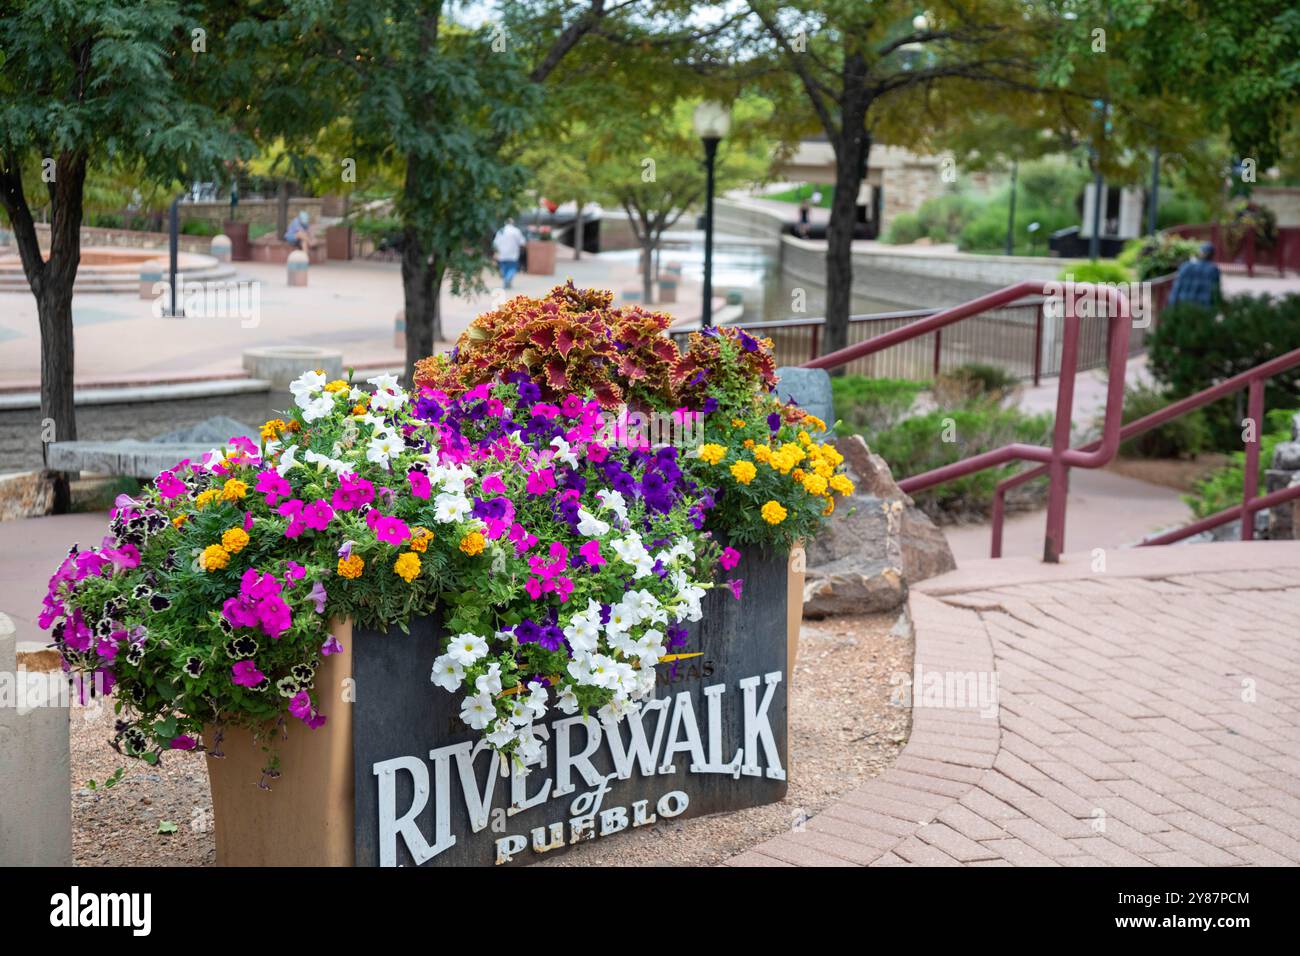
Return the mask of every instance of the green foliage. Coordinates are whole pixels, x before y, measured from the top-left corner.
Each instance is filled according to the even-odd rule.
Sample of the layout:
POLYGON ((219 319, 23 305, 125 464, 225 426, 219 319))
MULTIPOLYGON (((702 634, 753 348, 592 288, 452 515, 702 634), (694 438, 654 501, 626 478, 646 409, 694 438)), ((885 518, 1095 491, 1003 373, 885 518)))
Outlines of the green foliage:
POLYGON ((997 366, 983 363, 968 363, 941 375, 934 384, 935 401, 941 406, 959 405, 988 400, 996 403, 1000 402, 1014 391, 1019 384, 1019 380, 1012 374, 997 366))
MULTIPOLYGON (((1175 419, 1121 444, 1119 452, 1123 457, 1138 458, 1167 458, 1194 457, 1210 448, 1211 440, 1208 424, 1202 411, 1198 409, 1175 419)), ((1163 390, 1146 385, 1137 385, 1126 388, 1121 422, 1125 425, 1165 408, 1173 401, 1163 390)))
MULTIPOLYGON (((1232 377, 1280 355, 1300 347, 1300 295, 1291 294, 1276 300, 1266 296, 1234 296, 1223 301, 1218 312, 1193 303, 1180 303, 1165 310, 1149 342, 1148 362, 1153 374, 1173 397, 1184 397, 1232 377)), ((1215 450, 1230 451, 1240 448, 1245 391, 1205 407, 1215 450)), ((1273 377, 1266 383, 1265 398, 1266 408, 1293 407, 1300 399, 1300 370, 1293 369, 1273 377)))
MULTIPOLYGON (((897 478, 919 474, 1015 442, 1046 444, 1049 439, 1052 415, 1027 415, 1016 409, 1004 409, 994 402, 984 401, 957 408, 941 408, 907 419, 896 426, 874 436, 871 447, 887 461, 897 478)), ((913 495, 919 506, 936 521, 947 522, 987 513, 996 484, 1019 470, 1020 466, 1013 464, 1001 468, 989 469, 951 481, 913 495)))
POLYGON ((221 224, 214 221, 202 219, 192 219, 184 221, 181 225, 180 232, 185 235, 207 237, 215 236, 221 233, 221 224))
POLYGON ((764 193, 762 199, 785 202, 797 205, 801 203, 806 199, 813 205, 819 208, 830 209, 834 191, 833 185, 825 185, 806 184, 789 189, 773 192, 764 193), (812 202, 814 193, 821 193, 818 202, 812 202))
MULTIPOLYGON (((1204 518, 1241 503, 1244 489, 1245 453, 1237 450, 1231 456, 1229 463, 1209 476, 1194 483, 1192 493, 1183 497, 1197 519, 1204 518)), ((1260 455, 1261 467, 1256 494, 1262 494, 1264 490, 1264 469, 1271 460, 1277 444, 1291 439, 1290 423, 1295 410, 1275 409, 1265 415, 1265 427, 1260 438, 1260 455)))
POLYGON ((913 243, 925 235, 922 228, 919 214, 904 212, 896 215, 891 222, 885 234, 882 238, 883 243, 902 245, 913 243))
POLYGON ((1118 260, 1126 267, 1134 270, 1139 281, 1145 281, 1165 275, 1176 273, 1179 266, 1197 255, 1200 243, 1169 234, 1159 233, 1154 236, 1132 240, 1126 244, 1125 250, 1118 260))
POLYGON ((879 379, 856 375, 831 377, 837 433, 843 435, 861 434, 868 437, 897 425, 911 410, 919 393, 925 389, 926 383, 903 379, 879 379))
POLYGON ((1132 277, 1128 269, 1116 260, 1090 260, 1090 261, 1062 269, 1058 276, 1059 280, 1072 280, 1076 282, 1114 284, 1120 284, 1130 282, 1132 277))

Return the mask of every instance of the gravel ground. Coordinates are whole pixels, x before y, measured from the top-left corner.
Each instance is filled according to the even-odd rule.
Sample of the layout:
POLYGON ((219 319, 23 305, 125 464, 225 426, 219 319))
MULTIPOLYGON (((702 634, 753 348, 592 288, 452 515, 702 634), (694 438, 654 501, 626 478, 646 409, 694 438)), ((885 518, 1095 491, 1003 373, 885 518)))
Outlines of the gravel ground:
MULTIPOLYGON (((782 802, 742 811, 656 825, 584 844, 563 856, 536 865, 587 866, 712 865, 784 831, 824 808, 836 797, 892 766, 910 731, 910 710, 890 704, 891 675, 912 671, 913 640, 890 634, 897 616, 884 614, 805 622, 791 688, 789 794, 782 802)), ((206 768, 201 754, 172 753, 156 768, 120 758, 106 743, 112 736, 114 716, 111 707, 71 711, 73 855, 77 866, 205 866, 215 862, 206 768), (127 772, 113 788, 90 790, 88 780, 104 781, 124 764, 127 772), (175 823, 175 833, 159 833, 163 823, 175 823)))
POLYGON ((92 866, 201 866, 215 863, 207 773, 203 755, 172 751, 156 768, 119 755, 107 745, 112 738, 115 716, 110 705, 71 709, 72 827, 74 864, 92 866), (122 766, 127 769, 117 784, 105 790, 102 784, 122 766), (175 823, 175 833, 158 832, 163 823, 175 823), (86 784, 92 780, 101 785, 92 791, 86 784))

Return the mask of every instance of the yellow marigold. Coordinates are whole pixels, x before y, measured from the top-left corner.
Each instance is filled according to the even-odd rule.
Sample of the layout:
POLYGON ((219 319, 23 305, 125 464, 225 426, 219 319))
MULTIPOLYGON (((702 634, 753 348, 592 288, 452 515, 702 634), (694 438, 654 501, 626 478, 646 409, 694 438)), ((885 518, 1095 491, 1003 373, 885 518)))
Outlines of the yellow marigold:
POLYGON ((246 496, 248 489, 248 485, 240 479, 227 479, 221 490, 221 497, 224 501, 231 502, 239 500, 246 496))
POLYGON ((234 527, 224 532, 221 543, 223 548, 231 554, 238 554, 249 542, 249 535, 240 527, 234 527))
POLYGON ((172 518, 171 522, 176 529, 180 529, 184 524, 189 516, 185 514, 179 514, 172 518))
POLYGON ((352 414, 355 416, 362 416, 366 414, 367 408, 365 402, 360 402, 352 408, 352 414))
POLYGON ((421 553, 425 552, 429 543, 434 537, 433 533, 424 527, 417 526, 412 529, 412 535, 409 545, 412 550, 421 553))
POLYGON ((746 423, 743 419, 738 418, 734 418, 730 421, 733 428, 741 428, 745 427, 746 423))
POLYGON ((268 441, 276 439, 281 431, 286 430, 288 426, 284 420, 276 418, 266 422, 261 426, 260 433, 262 438, 268 441))
POLYGON ((788 452, 789 446, 783 446, 782 449, 773 455, 770 463, 773 468, 779 471, 783 474, 789 474, 794 467, 798 462, 798 458, 788 452))
POLYGON ((230 555, 220 544, 214 544, 205 548, 200 557, 200 565, 209 572, 224 568, 229 564, 230 555))
POLYGON ((396 560, 393 567, 395 573, 409 583, 420 573, 421 563, 418 555, 412 552, 403 552, 396 560))
POLYGON ((742 446, 748 450, 753 450, 755 446, 755 443, 753 439, 745 439, 742 446))
POLYGON ((826 491, 827 485, 827 479, 815 474, 811 474, 804 477, 802 484, 803 488, 810 494, 816 496, 820 496, 826 491))
POLYGON ((341 576, 347 579, 355 579, 361 576, 364 569, 364 561, 359 555, 351 555, 346 558, 340 558, 337 564, 337 573, 341 576))
POLYGON ((828 461, 822 460, 817 462, 813 469, 814 473, 829 480, 834 474, 834 466, 828 461))
POLYGON ((770 463, 772 453, 770 447, 766 445, 759 445, 753 449, 755 459, 759 462, 765 464, 770 463))
POLYGON ((726 456, 726 448, 720 445, 712 443, 707 443, 700 446, 699 453, 699 457, 708 464, 713 465, 721 461, 726 456))
POLYGON ((484 537, 480 532, 472 531, 463 536, 459 544, 460 550, 467 555, 472 556, 478 555, 484 550, 486 542, 484 537))
POLYGON ((792 473, 794 480, 802 482, 803 478, 805 477, 806 473, 803 469, 796 468, 792 473))
POLYGON ((854 491, 854 486, 851 480, 846 476, 842 474, 838 474, 832 476, 829 480, 829 486, 835 491, 842 495, 851 495, 854 491))
POLYGON ((747 485, 753 480, 756 475, 757 471, 753 463, 748 461, 738 461, 731 466, 730 471, 732 475, 739 483, 747 485))
POLYGON ((761 515, 764 521, 772 525, 776 525, 780 523, 787 517, 788 513, 786 509, 778 502, 774 500, 770 500, 761 507, 761 515))
POLYGON ((807 414, 803 418, 804 423, 813 429, 819 432, 825 432, 827 427, 825 422, 816 416, 807 414))
POLYGON ((829 516, 835 511, 835 504, 834 499, 828 497, 826 500, 826 506, 822 512, 822 516, 829 516))
POLYGON ((218 489, 210 489, 201 493, 196 497, 195 502, 196 508, 201 509, 210 503, 219 496, 220 492, 218 489))
POLYGON ((797 436, 800 443, 806 447, 812 445, 812 440, 810 434, 805 430, 800 430, 797 436))
POLYGON ((285 429, 290 432, 297 432, 301 430, 301 424, 295 420, 290 420, 285 429))
POLYGON ((831 446, 822 446, 823 450, 823 455, 833 466, 837 466, 844 462, 844 456, 831 446))
POLYGON ((350 387, 346 381, 340 379, 329 382, 323 388, 324 392, 335 393, 346 390, 350 387))

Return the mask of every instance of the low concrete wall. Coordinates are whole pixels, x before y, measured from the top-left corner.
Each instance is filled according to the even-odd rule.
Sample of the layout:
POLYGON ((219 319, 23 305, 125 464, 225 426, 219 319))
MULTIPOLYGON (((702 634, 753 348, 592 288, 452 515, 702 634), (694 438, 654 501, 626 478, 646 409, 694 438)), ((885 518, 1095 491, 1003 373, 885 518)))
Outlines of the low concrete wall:
MULTIPOLYGON (((1008 285, 1027 280, 1046 282, 1054 279, 1065 268, 1083 261, 1043 257, 975 255, 928 248, 918 251, 916 247, 894 248, 876 244, 869 247, 856 245, 852 253, 854 294, 911 308, 940 308, 959 304, 1008 285)), ((768 210, 733 200, 718 200, 714 210, 718 230, 765 241, 779 240, 779 263, 785 285, 825 288, 825 241, 806 240, 781 232, 787 220, 768 210)))
MULTIPOLYGON (((15 629, 10 617, 0 612, 0 681, 6 682, 0 686, 0 867, 33 866, 66 866, 72 863, 71 832, 71 784, 68 706, 32 705, 25 688, 20 693, 17 682, 28 684, 28 674, 19 671, 15 629)), ((38 701, 51 689, 63 686, 62 675, 46 677, 42 671, 32 671, 31 678, 39 683, 38 701)))
MULTIPOLYGON (((82 440, 111 441, 122 439, 146 440, 158 435, 198 423, 215 415, 225 415, 256 428, 271 416, 273 408, 283 407, 287 395, 273 396, 269 383, 237 380, 192 384, 80 391, 76 396, 78 435, 82 440)), ((43 466, 42 423, 38 396, 34 394, 0 395, 0 473, 39 469, 43 466)))
MULTIPOLYGON (((105 246, 150 249, 160 250, 160 255, 165 255, 169 245, 169 234, 165 232, 150 232, 90 227, 82 227, 80 231, 82 247, 105 246)), ((212 237, 179 235, 178 247, 181 252, 208 253, 212 237)), ((35 227, 39 243, 43 249, 48 249, 50 241, 50 225, 37 223, 35 227)))
MULTIPOLYGON (((242 199, 237 206, 236 217, 239 222, 274 226, 277 222, 279 201, 275 199, 242 199)), ((179 213, 182 221, 199 220, 221 223, 230 218, 230 207, 228 201, 212 202, 186 202, 179 205, 179 213)), ((289 218, 293 219, 300 211, 307 211, 313 222, 319 222, 325 200, 317 197, 296 197, 289 200, 289 218)))

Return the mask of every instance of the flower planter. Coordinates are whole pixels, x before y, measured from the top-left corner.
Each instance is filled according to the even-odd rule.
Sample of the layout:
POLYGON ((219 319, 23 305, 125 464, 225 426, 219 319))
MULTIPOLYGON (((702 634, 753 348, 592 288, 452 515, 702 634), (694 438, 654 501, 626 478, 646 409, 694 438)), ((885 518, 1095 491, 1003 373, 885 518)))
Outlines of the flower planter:
POLYGON ((411 622, 410 634, 358 631, 352 651, 357 700, 354 706, 356 865, 484 865, 531 862, 580 842, 681 818, 778 802, 787 790, 787 556, 746 555, 734 573, 745 580, 744 597, 738 601, 724 587, 711 591, 704 601, 704 620, 695 626, 679 660, 659 664, 655 699, 616 725, 601 720, 591 735, 580 719, 553 712, 542 722, 545 758, 526 775, 500 776, 496 757, 458 719, 461 695, 450 695, 429 684, 429 664, 442 648, 443 632, 431 618, 411 622))
POLYGON ((231 261, 251 261, 251 252, 249 236, 249 223, 236 221, 224 221, 222 231, 231 241, 231 261))
POLYGON ((276 741, 281 771, 268 790, 259 787, 267 757, 260 742, 246 729, 226 729, 217 748, 213 728, 205 728, 205 743, 226 756, 207 758, 213 808, 218 866, 345 866, 353 863, 353 795, 352 704, 346 700, 344 681, 351 676, 353 643, 350 621, 332 622, 330 631, 343 644, 344 652, 324 658, 315 679, 328 721, 315 731, 291 719, 276 741))
POLYGON ((546 275, 551 275, 555 273, 556 256, 556 242, 547 240, 528 240, 526 247, 527 264, 526 269, 527 274, 546 275))

